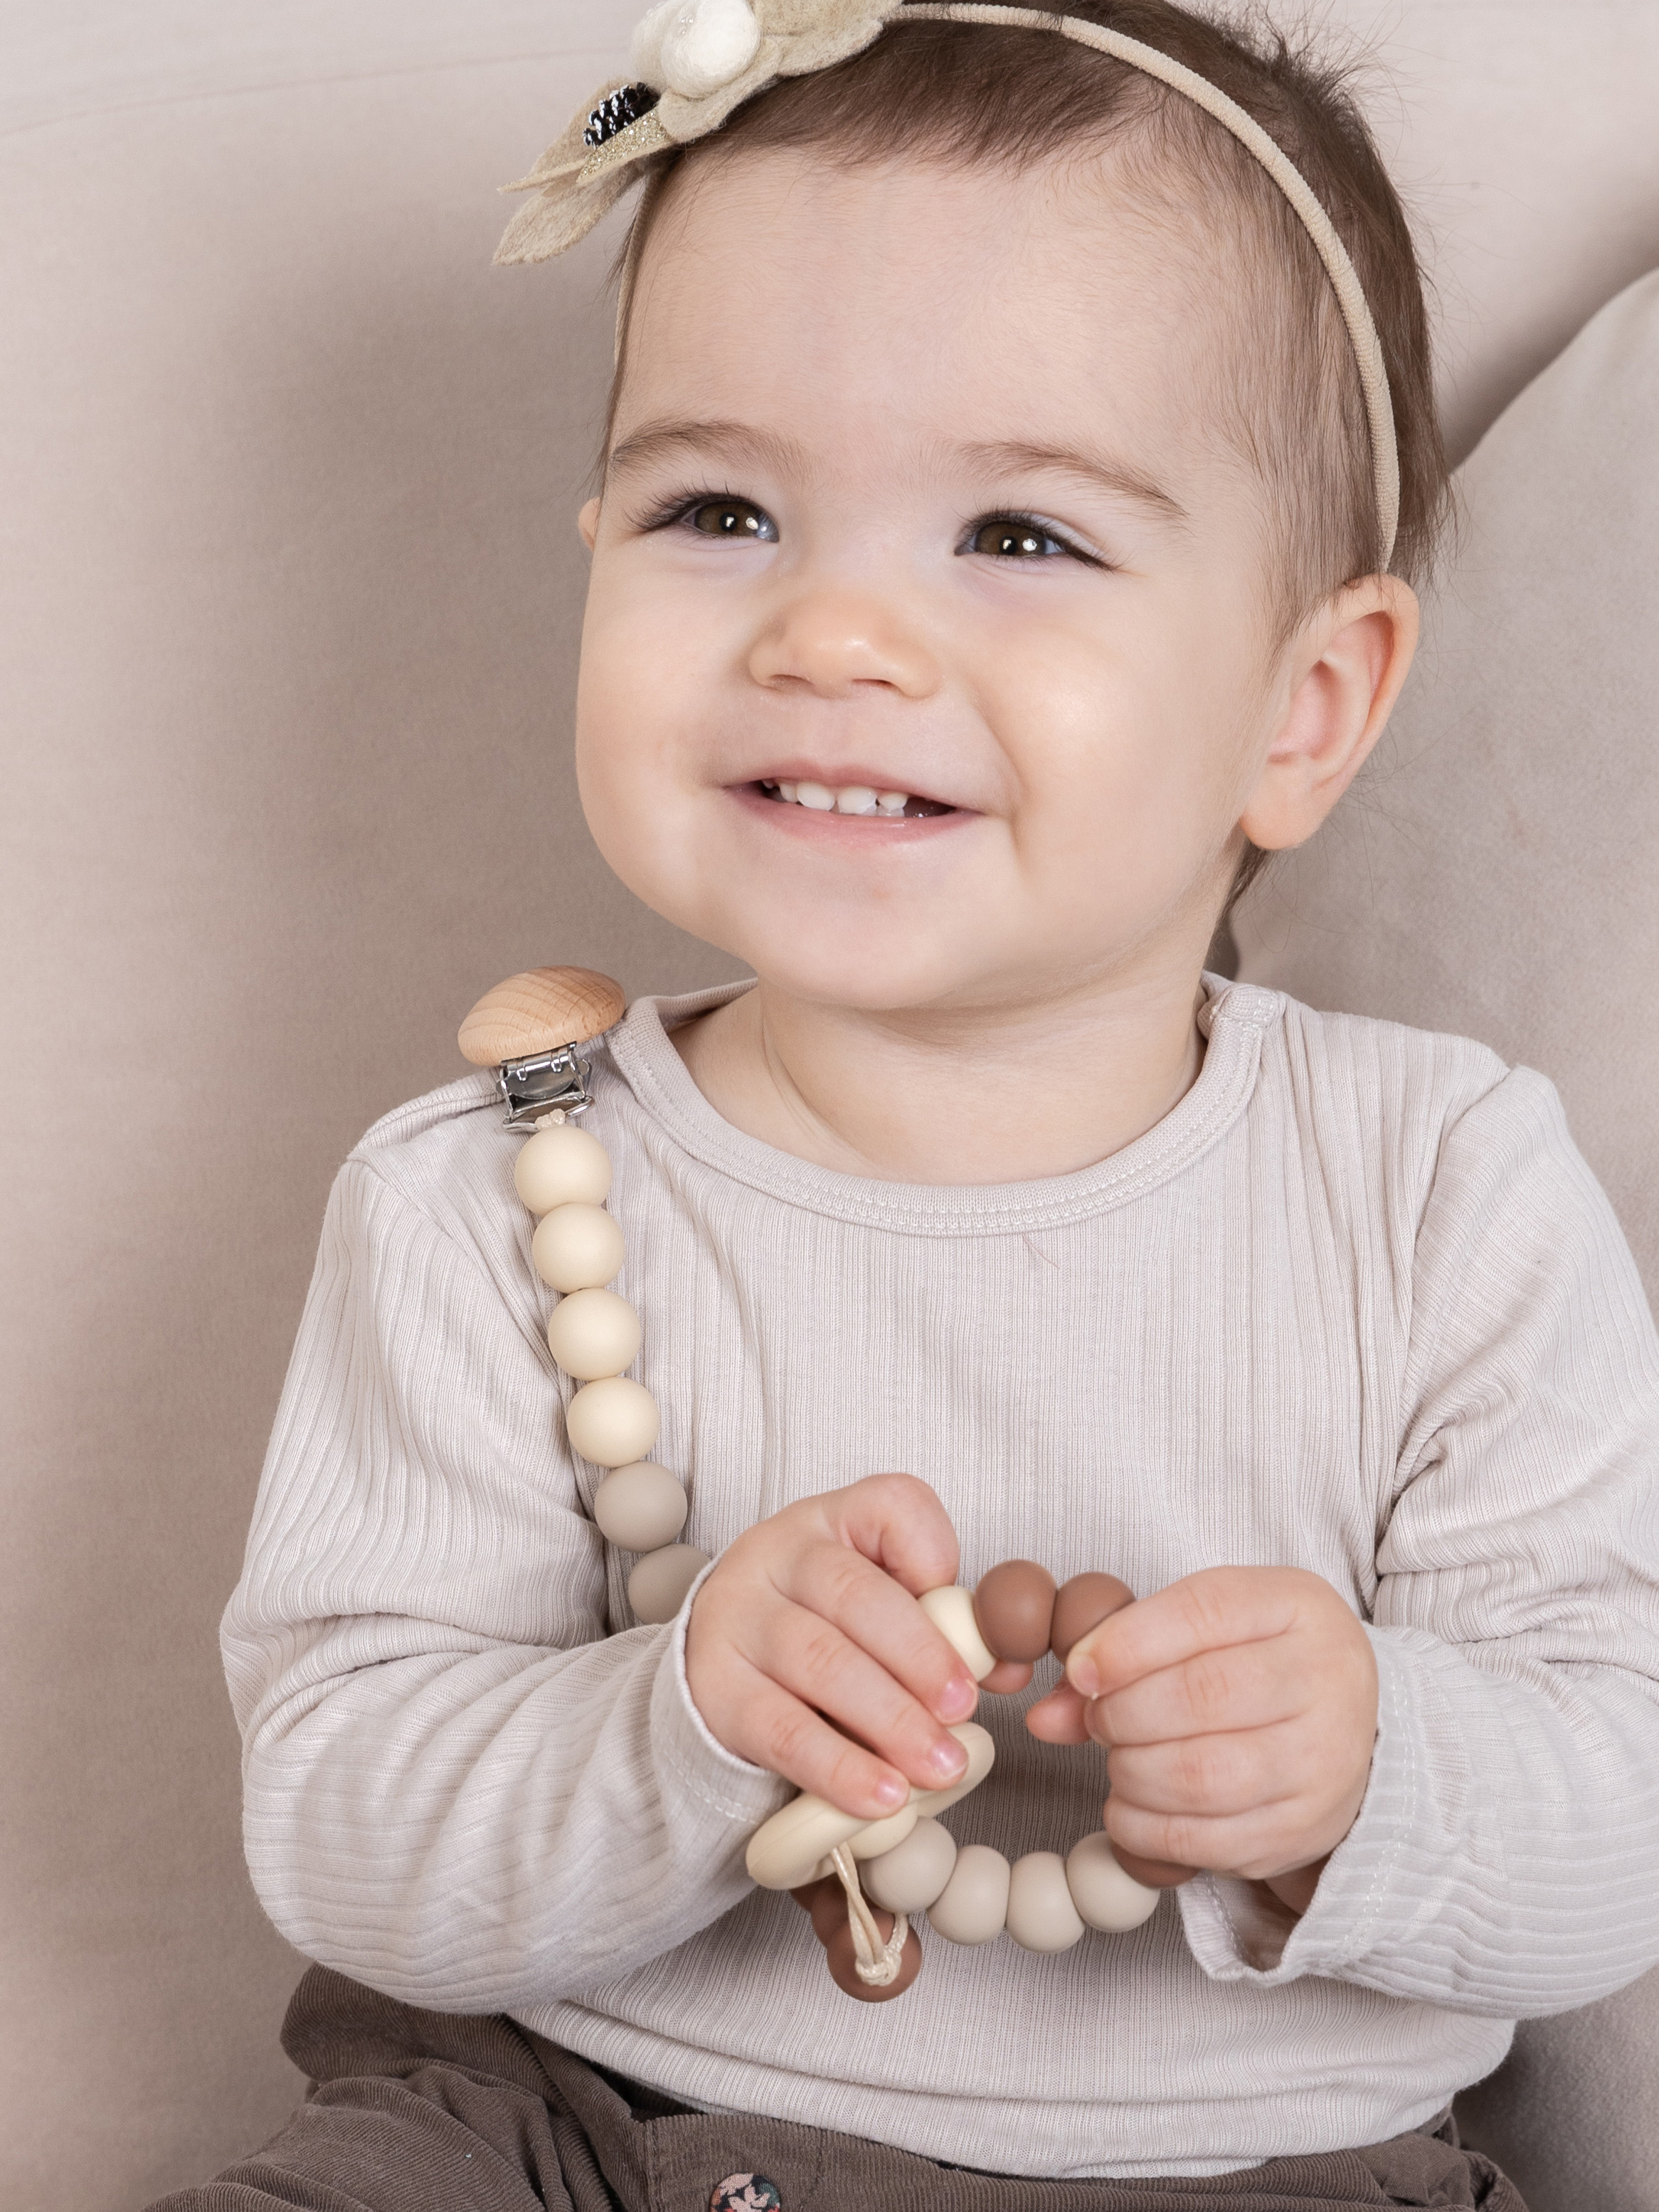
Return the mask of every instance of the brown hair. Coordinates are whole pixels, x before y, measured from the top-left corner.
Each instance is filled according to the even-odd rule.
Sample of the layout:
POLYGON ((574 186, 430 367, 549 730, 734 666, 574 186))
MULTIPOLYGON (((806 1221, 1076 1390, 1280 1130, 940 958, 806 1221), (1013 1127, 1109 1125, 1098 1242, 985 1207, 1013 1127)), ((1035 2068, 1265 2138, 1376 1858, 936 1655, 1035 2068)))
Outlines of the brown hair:
MULTIPOLYGON (((861 52, 823 72, 777 82, 747 102, 714 136, 659 161, 635 216, 627 255, 638 258, 670 178, 686 164, 783 149, 811 150, 849 164, 908 159, 1017 166, 1112 146, 1138 191, 1179 222, 1224 233, 1230 252, 1234 343, 1207 379, 1231 439, 1269 491, 1277 611, 1285 637, 1322 598, 1377 567, 1381 553, 1368 425, 1352 349, 1328 274, 1304 227, 1262 166, 1197 104, 1133 67, 1057 35, 1035 36, 1024 27, 900 20, 861 52)), ((1394 408, 1401 499, 1391 570, 1413 583, 1426 577, 1448 502, 1448 472, 1433 396, 1430 340, 1422 279, 1406 216, 1340 67, 1244 22, 1194 14, 1168 0, 1070 0, 1066 11, 1155 47, 1207 79, 1256 120, 1289 156, 1326 210, 1357 270, 1380 337, 1394 408)), ((1247 849, 1232 896, 1255 875, 1266 855, 1247 849)), ((1056 11, 1030 8, 1037 22, 1057 21, 1056 11)))

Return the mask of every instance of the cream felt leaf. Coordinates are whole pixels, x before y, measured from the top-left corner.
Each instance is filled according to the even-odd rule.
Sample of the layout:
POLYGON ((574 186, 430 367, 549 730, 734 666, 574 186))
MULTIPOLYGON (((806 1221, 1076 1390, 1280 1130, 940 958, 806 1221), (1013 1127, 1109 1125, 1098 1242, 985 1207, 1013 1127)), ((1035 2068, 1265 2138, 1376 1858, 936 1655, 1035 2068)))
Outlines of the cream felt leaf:
POLYGON ((640 162, 672 145, 687 145, 716 130, 747 99, 779 78, 815 73, 862 51, 902 9, 865 0, 680 0, 653 9, 640 27, 636 51, 640 63, 655 62, 652 75, 689 83, 706 82, 737 61, 751 43, 738 11, 747 10, 758 37, 749 59, 726 80, 696 95, 669 88, 647 112, 593 147, 586 137, 591 121, 611 97, 629 88, 629 80, 611 80, 570 123, 525 177, 503 190, 537 191, 538 198, 516 213, 494 256, 498 265, 545 260, 567 250, 587 234, 635 179, 640 162))

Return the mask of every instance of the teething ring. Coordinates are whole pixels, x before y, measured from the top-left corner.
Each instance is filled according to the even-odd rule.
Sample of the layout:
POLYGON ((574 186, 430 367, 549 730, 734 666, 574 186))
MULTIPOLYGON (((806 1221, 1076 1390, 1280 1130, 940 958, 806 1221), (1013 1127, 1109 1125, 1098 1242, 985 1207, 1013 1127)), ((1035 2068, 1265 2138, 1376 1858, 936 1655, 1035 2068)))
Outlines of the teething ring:
MULTIPOLYGON (((971 1721, 949 1729, 969 1754, 958 1782, 938 1791, 911 1790, 908 1802, 894 1814, 863 1823, 810 1792, 799 1796, 757 1829, 746 1851, 746 1869, 759 1887, 793 1890, 811 1911, 815 1930, 832 1950, 831 1970, 839 1985, 865 1998, 899 1994, 915 1977, 903 1967, 910 1915, 926 1910, 933 1931, 951 1942, 978 1946, 1006 1931, 1024 1949, 1048 1954, 1068 1948, 1090 1929, 1117 1935, 1139 1926, 1154 1911, 1161 1888, 1187 1877, 1188 1869, 1132 1863, 1154 1880, 1144 1882, 1122 1864, 1103 1829, 1083 1838, 1064 1858, 1052 1851, 1030 1852, 1012 1864, 988 1845, 958 1846, 934 1816, 977 1787, 991 1770, 995 1749, 988 1731, 971 1721), (834 1876, 846 1892, 848 1922, 820 1908, 811 1886, 834 1876), (852 1930, 854 1983, 832 1948, 849 1923, 852 1930), (884 1939, 868 1904, 893 1914, 892 1932, 884 1939)), ((1073 1644, 1133 1598, 1126 1584, 1105 1573, 1080 1574, 1059 1589, 1045 1570, 1031 1561, 1012 1559, 991 1570, 973 1590, 946 1585, 925 1593, 918 1602, 979 1683, 1003 1662, 1030 1663, 1051 1650, 1063 1662, 1073 1644)))

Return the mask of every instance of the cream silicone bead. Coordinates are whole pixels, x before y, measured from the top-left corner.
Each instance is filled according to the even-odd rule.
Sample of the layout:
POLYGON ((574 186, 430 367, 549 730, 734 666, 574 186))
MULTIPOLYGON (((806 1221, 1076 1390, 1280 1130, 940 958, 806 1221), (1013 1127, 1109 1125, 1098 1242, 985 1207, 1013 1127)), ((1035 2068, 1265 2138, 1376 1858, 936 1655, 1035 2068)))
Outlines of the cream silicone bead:
POLYGON ((592 1287, 574 1291, 561 1299, 549 1319, 546 1334, 549 1348, 560 1368, 578 1380, 589 1381, 620 1375, 633 1362, 640 1349, 643 1330, 637 1313, 628 1302, 607 1288, 592 1287))
POLYGON ((615 1376, 589 1382, 572 1397, 566 1413, 567 1434, 574 1449, 595 1464, 616 1468, 646 1459, 658 1437, 660 1419, 655 1401, 641 1383, 615 1376))
POLYGON ((970 1844, 959 1849, 944 1890, 927 1910, 930 1925, 945 1939, 963 1945, 979 1945, 994 1940, 1005 1927, 1012 1870, 1006 1857, 988 1846, 970 1844))
POLYGON ((862 1887, 872 1901, 886 1911, 912 1914, 928 1908, 942 1893, 954 1868, 958 1849, 949 1831, 930 1816, 917 1817, 909 1834, 878 1856, 872 1856, 861 1870, 862 1887))
POLYGON ((558 1205, 540 1221, 532 1239, 532 1260, 538 1277, 555 1290, 565 1294, 608 1285, 623 1267, 626 1249, 621 1229, 603 1207, 592 1203, 573 1201, 558 1205))
POLYGON ((616 1468, 599 1486, 593 1498, 593 1518, 604 1538, 621 1549, 645 1554, 673 1543, 684 1525, 690 1505, 684 1486, 668 1469, 643 1460, 616 1468))
POLYGON ((1012 1867, 1006 1917, 1006 1931, 1021 1948, 1040 1954, 1055 1953, 1069 1948, 1083 1937, 1086 1929, 1067 1886, 1066 1863, 1056 1851, 1036 1851, 1022 1856, 1012 1867))
POLYGON ((1117 1862, 1105 1831, 1097 1831, 1078 1841, 1066 1860, 1066 1879, 1077 1911, 1088 1926, 1105 1933, 1124 1933, 1142 1924, 1154 1912, 1162 1892, 1137 1883, 1117 1862))
POLYGON ((982 1680, 999 1662, 981 1636, 975 1619, 971 1592, 960 1587, 947 1585, 924 1593, 918 1601, 924 1612, 963 1660, 976 1682, 982 1680))
POLYGON ((628 1600, 638 1620, 648 1625, 659 1625, 675 1618, 692 1583, 710 1561, 708 1554, 692 1546, 672 1545, 648 1552, 635 1565, 628 1581, 628 1600))
MULTIPOLYGON (((818 1876, 821 1861, 838 1846, 854 1840, 855 1856, 862 1856, 854 1842, 862 1831, 885 1828, 908 1814, 930 1814, 963 1795, 985 1778, 994 1759, 994 1745, 988 1733, 975 1723, 954 1723, 947 1731, 962 1743, 969 1761, 963 1777, 947 1790, 912 1793, 908 1807, 878 1822, 868 1822, 846 1814, 813 1793, 802 1793, 757 1829, 748 1843, 745 1864, 750 1878, 761 1887, 780 1890, 796 1887, 818 1876)), ((878 1846, 884 1850, 902 1838, 894 1826, 890 1843, 878 1846)))
POLYGON ((514 1184, 520 1199, 532 1213, 542 1217, 558 1206, 573 1201, 602 1206, 611 1187, 611 1164, 604 1148, 591 1133, 568 1121, 538 1128, 520 1151, 514 1166, 514 1184))

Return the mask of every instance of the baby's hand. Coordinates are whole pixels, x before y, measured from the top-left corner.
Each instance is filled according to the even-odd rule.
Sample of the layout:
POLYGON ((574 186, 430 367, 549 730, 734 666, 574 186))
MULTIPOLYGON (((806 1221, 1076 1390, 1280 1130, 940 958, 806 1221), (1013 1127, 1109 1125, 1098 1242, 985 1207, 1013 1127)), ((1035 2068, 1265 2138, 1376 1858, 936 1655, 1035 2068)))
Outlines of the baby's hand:
POLYGON ((1218 1568, 1196 1573, 1117 1613, 1077 1644, 1067 1656, 1066 1681, 1030 1711, 1027 1725, 1045 1741, 1097 1741, 1108 1747, 1111 1790, 1103 1817, 1112 1842, 1137 1858, 1216 1870, 1266 1882, 1295 1911, 1307 1909, 1324 1861, 1352 1827, 1365 1791, 1376 1732, 1378 1679, 1370 1643, 1359 1621, 1332 1586, 1316 1575, 1291 1568, 1218 1568))
POLYGON ((966 1756, 944 1724, 967 1719, 978 1695, 969 1672, 915 1601, 916 1595, 955 1579, 958 1554, 956 1534, 934 1491, 913 1476, 888 1474, 793 1504, 750 1529, 726 1550, 698 1592, 687 1625, 686 1663, 690 1693, 707 1726, 726 1749, 866 1820, 887 1814, 906 1801, 910 1785, 933 1790, 957 1779, 966 1756))

